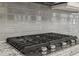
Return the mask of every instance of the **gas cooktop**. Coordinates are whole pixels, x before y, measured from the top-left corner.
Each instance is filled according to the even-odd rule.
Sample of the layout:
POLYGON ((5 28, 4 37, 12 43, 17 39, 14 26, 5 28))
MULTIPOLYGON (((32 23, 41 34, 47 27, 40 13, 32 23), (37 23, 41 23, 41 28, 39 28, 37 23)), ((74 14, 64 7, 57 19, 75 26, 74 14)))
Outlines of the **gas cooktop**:
POLYGON ((7 38, 7 43, 14 47, 18 50, 23 54, 27 56, 40 56, 49 54, 59 50, 62 50, 63 48, 67 48, 74 45, 78 44, 77 41, 78 37, 77 39, 77 36, 68 35, 56 33, 41 33, 43 34, 39 34, 27 35, 15 37, 11 37, 7 38))

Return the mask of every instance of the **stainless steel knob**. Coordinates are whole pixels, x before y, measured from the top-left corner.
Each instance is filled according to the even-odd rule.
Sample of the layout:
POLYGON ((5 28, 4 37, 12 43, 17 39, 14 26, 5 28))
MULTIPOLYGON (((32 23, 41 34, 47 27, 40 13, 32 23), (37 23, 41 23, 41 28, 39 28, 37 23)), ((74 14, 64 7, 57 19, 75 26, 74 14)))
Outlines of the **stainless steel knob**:
POLYGON ((71 40, 71 45, 75 45, 76 44, 75 40, 71 40))
POLYGON ((47 51, 42 51, 41 53, 42 55, 46 55, 47 53, 47 51))
POLYGON ((51 49, 52 52, 56 51, 56 45, 50 45, 51 49))
POLYGON ((41 47, 42 52, 43 51, 47 51, 47 47, 41 47))
POLYGON ((62 42, 62 46, 63 48, 67 47, 67 43, 66 42, 62 42))
POLYGON ((76 40, 71 40, 72 43, 76 42, 74 41, 76 40))

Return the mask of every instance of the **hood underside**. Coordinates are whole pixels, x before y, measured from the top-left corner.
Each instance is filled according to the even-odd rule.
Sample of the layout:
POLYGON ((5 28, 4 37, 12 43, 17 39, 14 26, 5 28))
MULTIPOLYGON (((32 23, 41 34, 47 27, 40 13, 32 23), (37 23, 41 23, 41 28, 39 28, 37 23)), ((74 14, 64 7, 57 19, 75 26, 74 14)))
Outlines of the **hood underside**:
POLYGON ((75 12, 79 12, 79 2, 36 2, 36 3, 44 5, 51 7, 52 10, 58 10, 62 11, 75 12))

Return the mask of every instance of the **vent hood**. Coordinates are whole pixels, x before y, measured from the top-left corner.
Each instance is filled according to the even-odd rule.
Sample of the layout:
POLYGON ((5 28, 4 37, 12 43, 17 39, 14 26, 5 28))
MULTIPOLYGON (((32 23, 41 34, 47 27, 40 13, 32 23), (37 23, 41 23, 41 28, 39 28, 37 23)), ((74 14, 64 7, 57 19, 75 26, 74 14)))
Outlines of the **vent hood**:
POLYGON ((79 12, 79 2, 36 2, 36 3, 48 6, 52 8, 54 10, 66 11, 71 12, 79 12))
POLYGON ((79 2, 69 2, 60 4, 53 5, 51 6, 53 10, 58 10, 62 11, 75 12, 79 12, 79 2))

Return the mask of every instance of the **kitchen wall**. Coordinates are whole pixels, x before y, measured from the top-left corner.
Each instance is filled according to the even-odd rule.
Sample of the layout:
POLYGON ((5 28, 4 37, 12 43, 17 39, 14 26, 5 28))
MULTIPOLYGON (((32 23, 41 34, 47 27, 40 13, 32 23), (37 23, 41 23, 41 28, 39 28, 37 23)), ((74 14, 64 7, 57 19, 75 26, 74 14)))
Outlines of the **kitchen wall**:
POLYGON ((12 2, 8 3, 9 2, 5 3, 7 2, 3 3, 0 3, 0 37, 2 40, 8 37, 17 36, 32 34, 40 33, 53 32, 68 34, 73 35, 77 35, 78 37, 79 33, 78 35, 79 30, 78 26, 79 24, 79 20, 78 22, 79 17, 79 13, 72 13, 60 11, 55 11, 50 9, 50 7, 44 6, 40 4, 28 3, 10 3, 12 2))

